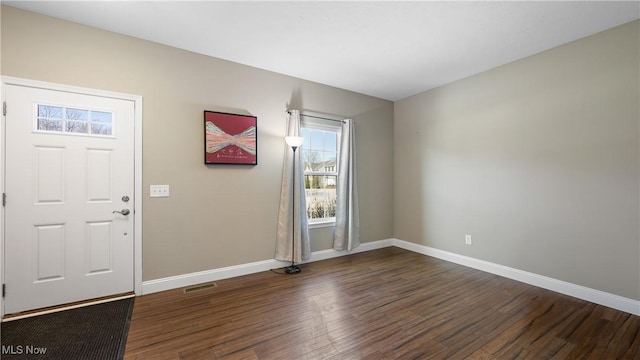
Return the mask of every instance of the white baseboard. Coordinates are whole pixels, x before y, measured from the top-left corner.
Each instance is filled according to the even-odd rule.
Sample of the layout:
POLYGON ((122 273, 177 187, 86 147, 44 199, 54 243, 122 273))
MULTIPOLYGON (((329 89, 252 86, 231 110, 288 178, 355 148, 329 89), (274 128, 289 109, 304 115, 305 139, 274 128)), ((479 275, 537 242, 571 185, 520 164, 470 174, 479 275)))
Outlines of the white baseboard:
POLYGON ((394 239, 387 239, 385 240, 381 240, 370 242, 363 243, 359 246, 349 252, 345 251, 339 251, 331 249, 314 252, 311 254, 311 258, 304 262, 311 262, 323 260, 347 255, 369 251, 382 248, 389 247, 394 245, 394 239))
POLYGON ((393 239, 393 245, 407 250, 437 258, 497 275, 556 292, 622 311, 636 315, 640 315, 640 301, 635 300, 594 289, 548 277, 489 262, 441 250, 396 239, 393 239))
MULTIPOLYGON (((261 261, 221 268, 208 270, 147 281, 142 282, 142 295, 168 290, 209 282, 275 269, 282 268, 288 265, 288 263, 273 259, 261 261)), ((381 248, 392 246, 394 239, 388 239, 371 242, 363 243, 358 247, 350 252, 344 251, 337 251, 332 249, 313 252, 310 258, 302 263, 313 262, 381 248)))
MULTIPOLYGON (((387 239, 364 243, 350 252, 344 251, 337 251, 332 249, 313 252, 310 258, 302 263, 308 263, 393 246, 487 272, 591 302, 636 315, 640 315, 640 301, 563 281, 501 265, 397 239, 387 239)), ((214 281, 285 267, 287 263, 272 259, 209 270, 142 282, 142 295, 214 281)))
POLYGON ((281 266, 279 261, 272 259, 262 261, 203 271, 174 276, 147 281, 143 281, 142 286, 142 295, 184 287, 202 283, 220 280, 269 270, 281 266))

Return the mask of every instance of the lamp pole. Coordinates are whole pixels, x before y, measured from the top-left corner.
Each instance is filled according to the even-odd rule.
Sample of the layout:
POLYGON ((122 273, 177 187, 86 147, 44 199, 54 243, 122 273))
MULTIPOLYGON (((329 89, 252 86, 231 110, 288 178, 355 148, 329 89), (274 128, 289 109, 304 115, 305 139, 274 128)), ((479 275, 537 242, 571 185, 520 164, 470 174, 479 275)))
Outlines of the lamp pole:
POLYGON ((295 186, 296 174, 295 170, 296 156, 296 151, 298 147, 302 145, 303 141, 303 137, 292 136, 288 136, 284 138, 291 147, 293 151, 292 182, 292 246, 291 265, 284 269, 287 274, 296 274, 301 272, 300 267, 294 265, 295 255, 295 186))

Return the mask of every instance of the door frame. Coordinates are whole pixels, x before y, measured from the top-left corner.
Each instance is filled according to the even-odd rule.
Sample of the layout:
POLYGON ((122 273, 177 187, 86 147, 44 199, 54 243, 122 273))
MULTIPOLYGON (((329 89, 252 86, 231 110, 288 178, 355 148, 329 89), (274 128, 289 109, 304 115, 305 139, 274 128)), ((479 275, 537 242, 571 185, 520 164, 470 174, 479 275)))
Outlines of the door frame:
MULTIPOLYGON (((134 223, 134 291, 136 296, 142 295, 142 202, 143 195, 142 180, 142 97, 143 96, 60 84, 7 76, 1 76, 0 96, 2 102, 6 101, 6 86, 11 85, 22 86, 57 91, 105 97, 134 102, 134 207, 133 211, 134 223)), ((0 188, 4 194, 5 190, 6 173, 5 164, 6 142, 6 116, 2 114, 0 122, 0 167, 0 188)), ((5 246, 4 225, 5 219, 4 206, 0 205, 0 280, 5 284, 4 260, 5 254, 4 250, 5 246)), ((4 297, 0 301, 0 319, 5 315, 4 297)), ((8 112, 11 111, 11 104, 8 104, 8 112)))

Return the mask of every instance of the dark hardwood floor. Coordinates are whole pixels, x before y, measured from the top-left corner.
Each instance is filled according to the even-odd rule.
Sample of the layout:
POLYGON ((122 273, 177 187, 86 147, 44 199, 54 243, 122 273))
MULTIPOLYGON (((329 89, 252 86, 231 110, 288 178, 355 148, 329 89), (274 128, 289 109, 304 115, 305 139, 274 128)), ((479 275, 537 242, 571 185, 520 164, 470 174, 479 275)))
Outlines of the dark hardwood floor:
POLYGON ((185 293, 179 289, 143 296, 136 299, 124 359, 461 359, 640 359, 640 317, 444 261, 393 247, 302 265, 303 272, 294 276, 265 272, 216 282, 216 287, 185 293))

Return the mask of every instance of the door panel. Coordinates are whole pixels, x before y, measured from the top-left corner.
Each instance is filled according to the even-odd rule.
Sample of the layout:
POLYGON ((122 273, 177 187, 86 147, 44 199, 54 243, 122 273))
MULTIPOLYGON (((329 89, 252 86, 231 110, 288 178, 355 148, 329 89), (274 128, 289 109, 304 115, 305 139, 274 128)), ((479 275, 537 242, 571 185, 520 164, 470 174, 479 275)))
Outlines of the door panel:
POLYGON ((35 162, 34 166, 35 176, 35 192, 34 196, 36 204, 57 203, 64 203, 65 177, 65 161, 66 157, 65 149, 64 147, 34 146, 35 156, 35 162))
POLYGON ((112 251, 113 246, 112 241, 113 237, 112 232, 112 222, 93 222, 91 223, 87 223, 87 266, 88 264, 87 274, 97 274, 105 272, 113 271, 112 256, 112 251))
POLYGON ((5 95, 9 110, 6 117, 6 182, 7 204, 5 210, 5 281, 7 288, 4 310, 7 314, 133 291, 134 282, 133 267, 133 217, 113 212, 128 209, 133 215, 134 181, 134 101, 15 85, 7 85, 5 95), (122 196, 128 196, 132 201, 122 202, 122 196))
POLYGON ((112 169, 114 165, 113 162, 113 153, 111 150, 91 149, 87 149, 86 157, 87 159, 87 202, 111 202, 113 194, 111 190, 113 186, 113 180, 112 169))
POLYGON ((65 236, 65 224, 54 224, 52 225, 34 225, 33 244, 32 246, 33 250, 32 258, 35 267, 33 281, 38 282, 64 279, 65 259, 64 242, 65 236))

